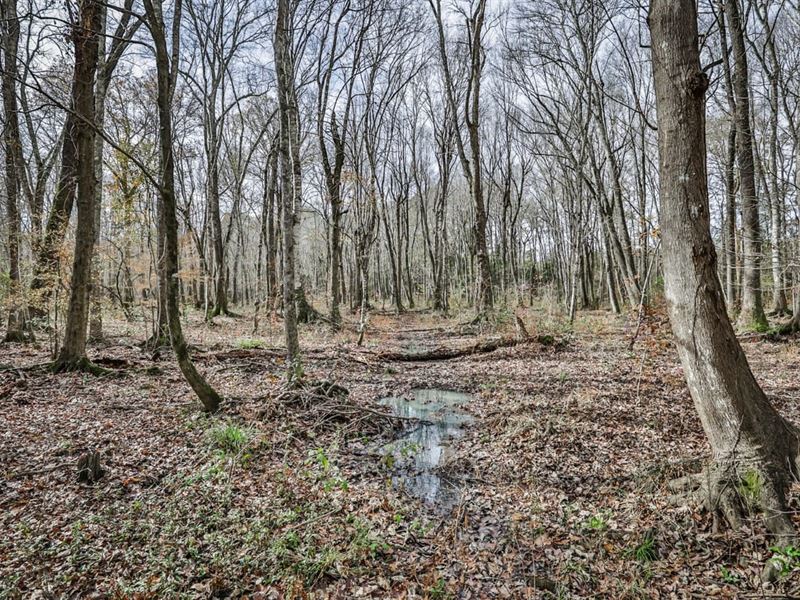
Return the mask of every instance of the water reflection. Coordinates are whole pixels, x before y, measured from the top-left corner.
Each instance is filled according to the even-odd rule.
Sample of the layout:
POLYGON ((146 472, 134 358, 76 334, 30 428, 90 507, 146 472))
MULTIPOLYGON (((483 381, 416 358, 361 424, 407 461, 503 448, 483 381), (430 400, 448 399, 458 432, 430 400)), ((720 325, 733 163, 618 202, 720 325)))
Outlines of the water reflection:
POLYGON ((427 423, 412 425, 384 450, 387 461, 394 471, 393 483, 429 504, 447 510, 458 502, 460 491, 458 484, 440 474, 436 468, 447 462, 451 451, 449 442, 463 435, 463 426, 473 419, 461 407, 471 400, 470 394, 438 389, 417 389, 412 392, 412 399, 392 397, 382 399, 379 403, 390 408, 399 416, 423 420, 427 423))

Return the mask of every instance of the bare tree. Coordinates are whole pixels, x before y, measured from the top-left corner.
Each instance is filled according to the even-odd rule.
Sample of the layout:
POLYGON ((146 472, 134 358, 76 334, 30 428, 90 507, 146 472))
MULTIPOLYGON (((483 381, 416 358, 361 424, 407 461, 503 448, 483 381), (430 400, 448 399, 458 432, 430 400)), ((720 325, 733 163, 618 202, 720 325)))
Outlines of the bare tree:
POLYGON ((190 358, 180 319, 178 265, 178 225, 176 213, 174 152, 173 148, 172 103, 175 87, 180 49, 180 26, 182 11, 182 0, 177 0, 173 14, 171 51, 167 43, 167 30, 161 0, 144 0, 147 26, 153 39, 157 71, 160 165, 159 198, 159 227, 163 232, 164 253, 160 258, 160 285, 165 291, 166 309, 171 343, 182 373, 208 412, 215 412, 218 408, 222 398, 196 369, 190 358))
POLYGON ((730 34, 734 65, 732 80, 735 102, 737 158, 739 173, 743 231, 743 249, 744 271, 742 276, 741 307, 738 322, 740 327, 747 329, 764 329, 768 325, 763 306, 761 286, 761 238, 758 201, 756 186, 749 90, 749 72, 744 30, 745 25, 740 13, 739 0, 725 0, 725 13, 730 34))
POLYGON ((717 276, 716 252, 711 236, 707 181, 704 103, 709 79, 700 66, 696 8, 693 0, 652 0, 649 14, 658 115, 660 191, 665 283, 671 323, 689 388, 713 452, 713 462, 705 485, 711 508, 723 514, 732 527, 739 527, 747 507, 736 491, 744 477, 759 479, 757 506, 762 509, 767 526, 776 535, 793 535, 794 529, 786 508, 785 492, 797 469, 800 446, 796 429, 776 412, 757 383, 726 314, 723 292, 717 276))
POLYGON ((96 101, 94 83, 98 65, 102 10, 101 3, 96 0, 77 0, 77 14, 73 15, 72 36, 75 48, 75 62, 72 104, 77 122, 76 140, 77 215, 76 237, 70 289, 70 297, 64 338, 54 368, 59 371, 93 369, 86 355, 86 346, 91 276, 91 262, 95 240, 95 221, 96 183, 94 167, 95 147, 95 117, 96 101))
POLYGON ((483 44, 483 36, 486 17, 486 0, 471 1, 464 15, 466 41, 469 63, 464 104, 464 120, 468 137, 468 146, 463 142, 456 100, 456 93, 448 54, 441 0, 429 0, 436 22, 446 95, 450 116, 454 121, 456 145, 464 174, 468 182, 475 212, 474 232, 477 267, 476 292, 476 306, 480 314, 493 309, 493 296, 490 264, 486 236, 487 218, 482 177, 480 123, 481 77, 485 63, 485 52, 483 44))
POLYGON ((298 210, 302 201, 302 175, 300 157, 300 142, 299 121, 295 83, 295 69, 293 39, 293 11, 288 0, 278 0, 274 38, 275 70, 277 79, 280 131, 281 218, 283 230, 283 305, 285 338, 287 350, 287 374, 290 381, 298 381, 302 375, 302 369, 297 327, 297 311, 295 301, 295 239, 298 222, 298 210))

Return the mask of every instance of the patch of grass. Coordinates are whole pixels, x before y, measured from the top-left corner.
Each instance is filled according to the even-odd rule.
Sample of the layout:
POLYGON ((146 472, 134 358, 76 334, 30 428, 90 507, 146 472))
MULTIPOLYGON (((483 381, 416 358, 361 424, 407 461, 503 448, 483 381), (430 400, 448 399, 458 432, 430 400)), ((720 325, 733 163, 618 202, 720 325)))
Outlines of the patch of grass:
POLYGON ((209 437, 214 446, 223 453, 227 455, 238 455, 245 449, 250 440, 250 435, 249 431, 234 424, 230 423, 213 427, 209 432, 209 437))
POLYGON ((629 557, 632 558, 641 563, 648 563, 657 559, 658 555, 654 533, 648 530, 645 534, 641 542, 634 547, 627 550, 625 554, 629 557))
POLYGON ((770 327, 767 321, 752 321, 745 324, 740 325, 739 329, 740 333, 766 333, 770 332, 770 327))
POLYGON ((265 346, 263 340, 249 338, 245 338, 237 341, 236 346, 240 349, 246 350, 255 349, 263 349, 265 346))

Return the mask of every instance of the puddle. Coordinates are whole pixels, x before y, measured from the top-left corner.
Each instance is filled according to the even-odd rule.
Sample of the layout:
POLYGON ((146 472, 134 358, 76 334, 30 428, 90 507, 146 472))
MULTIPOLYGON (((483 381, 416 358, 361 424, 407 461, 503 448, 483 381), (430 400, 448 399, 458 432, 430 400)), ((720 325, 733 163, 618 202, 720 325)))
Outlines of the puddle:
POLYGON ((412 399, 390 397, 380 400, 380 404, 390 408, 398 416, 420 419, 428 422, 423 424, 411 424, 395 441, 384 448, 385 459, 394 473, 392 481, 395 486, 401 487, 427 504, 446 511, 457 504, 461 494, 460 484, 438 473, 437 467, 447 462, 451 441, 463 436, 463 426, 472 421, 472 417, 461 408, 471 400, 470 394, 437 389, 417 389, 412 391, 412 399))

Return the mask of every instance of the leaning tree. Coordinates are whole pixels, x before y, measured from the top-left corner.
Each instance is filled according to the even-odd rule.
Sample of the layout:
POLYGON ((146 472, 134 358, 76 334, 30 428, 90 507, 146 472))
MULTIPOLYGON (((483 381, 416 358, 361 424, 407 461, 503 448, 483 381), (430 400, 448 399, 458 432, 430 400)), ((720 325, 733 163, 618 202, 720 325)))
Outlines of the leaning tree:
POLYGON ((727 315, 723 291, 717 273, 716 253, 710 231, 705 128, 705 97, 709 81, 700 65, 696 9, 694 0, 652 0, 649 15, 657 103, 661 215, 665 292, 677 347, 694 403, 712 448, 713 462, 702 479, 710 508, 723 516, 732 527, 738 527, 749 510, 760 509, 769 530, 777 536, 793 536, 794 529, 787 510, 786 492, 798 469, 799 432, 777 413, 755 379, 727 315), (743 481, 758 482, 747 502, 739 496, 743 481))

